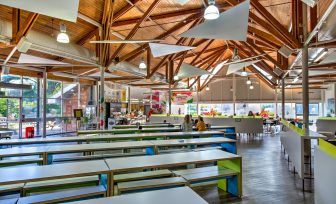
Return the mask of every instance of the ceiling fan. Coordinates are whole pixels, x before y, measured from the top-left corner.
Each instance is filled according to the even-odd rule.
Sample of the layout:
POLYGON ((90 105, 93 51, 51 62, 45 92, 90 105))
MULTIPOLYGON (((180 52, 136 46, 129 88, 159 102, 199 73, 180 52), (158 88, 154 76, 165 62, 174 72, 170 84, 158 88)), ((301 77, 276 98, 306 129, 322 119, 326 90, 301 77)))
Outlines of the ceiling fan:
POLYGON ((155 42, 159 42, 163 40, 159 39, 153 39, 141 40, 137 39, 139 40, 110 40, 94 41, 90 41, 90 43, 99 44, 129 44, 144 43, 155 42))

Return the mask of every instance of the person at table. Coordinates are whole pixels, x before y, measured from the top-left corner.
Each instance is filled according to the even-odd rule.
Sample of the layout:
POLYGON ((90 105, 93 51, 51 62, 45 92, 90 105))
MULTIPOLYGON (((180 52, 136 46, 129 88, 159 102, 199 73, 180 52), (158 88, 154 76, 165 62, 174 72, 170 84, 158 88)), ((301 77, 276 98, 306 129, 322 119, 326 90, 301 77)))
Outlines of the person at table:
POLYGON ((189 115, 185 115, 183 124, 182 125, 182 131, 187 132, 192 131, 193 129, 193 125, 192 123, 189 115))
POLYGON ((248 116, 254 116, 254 115, 252 111, 249 111, 248 116))
POLYGON ((198 117, 198 121, 196 125, 196 129, 199 131, 205 131, 206 130, 206 126, 204 122, 203 117, 199 116, 198 117))

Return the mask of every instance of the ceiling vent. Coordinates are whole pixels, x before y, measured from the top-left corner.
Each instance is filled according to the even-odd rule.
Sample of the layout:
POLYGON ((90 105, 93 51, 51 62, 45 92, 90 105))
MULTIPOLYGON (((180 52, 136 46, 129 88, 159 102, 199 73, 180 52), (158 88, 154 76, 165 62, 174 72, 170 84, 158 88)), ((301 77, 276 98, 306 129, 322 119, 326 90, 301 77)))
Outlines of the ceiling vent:
POLYGON ((287 58, 293 53, 293 51, 285 45, 284 45, 278 50, 278 54, 279 53, 283 56, 287 58))

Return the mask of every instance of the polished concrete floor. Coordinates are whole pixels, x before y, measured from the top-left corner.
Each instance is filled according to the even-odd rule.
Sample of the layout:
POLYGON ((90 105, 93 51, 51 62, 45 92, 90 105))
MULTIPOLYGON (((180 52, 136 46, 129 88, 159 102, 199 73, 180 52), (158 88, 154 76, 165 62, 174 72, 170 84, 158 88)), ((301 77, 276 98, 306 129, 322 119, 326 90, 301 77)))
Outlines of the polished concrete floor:
POLYGON ((239 153, 243 158, 243 195, 242 199, 232 198, 228 197, 223 191, 219 190, 214 186, 199 187, 195 188, 195 191, 211 204, 228 203, 261 204, 309 204, 314 203, 314 199, 312 191, 313 185, 313 180, 305 180, 305 187, 306 191, 303 194, 302 187, 302 181, 297 174, 293 175, 293 169, 291 163, 288 169, 288 163, 281 151, 279 135, 266 135, 261 139, 247 140, 246 136, 240 139, 238 149, 239 153))

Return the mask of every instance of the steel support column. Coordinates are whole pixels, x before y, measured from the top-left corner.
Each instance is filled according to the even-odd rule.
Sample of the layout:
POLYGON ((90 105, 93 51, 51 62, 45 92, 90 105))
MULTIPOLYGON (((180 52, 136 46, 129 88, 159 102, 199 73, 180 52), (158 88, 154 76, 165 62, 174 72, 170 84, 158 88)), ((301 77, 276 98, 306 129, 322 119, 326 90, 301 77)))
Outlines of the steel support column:
MULTIPOLYGON (((308 45, 304 44, 302 48, 302 94, 303 114, 303 128, 306 129, 306 133, 309 133, 309 84, 309 80, 308 59, 308 45)), ((303 30, 303 40, 305 41, 307 38, 308 33, 307 32, 307 8, 306 4, 303 4, 302 7, 303 30)))

